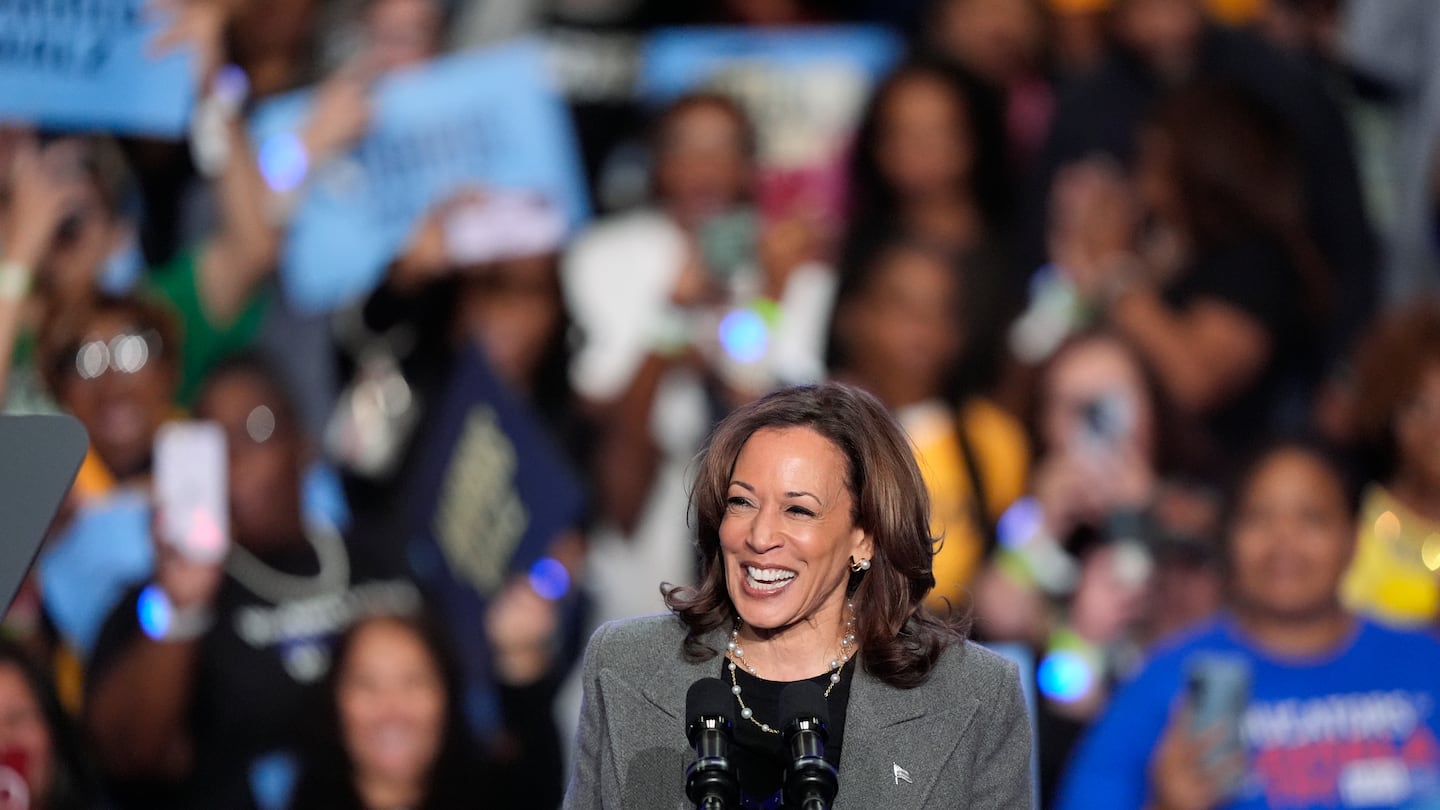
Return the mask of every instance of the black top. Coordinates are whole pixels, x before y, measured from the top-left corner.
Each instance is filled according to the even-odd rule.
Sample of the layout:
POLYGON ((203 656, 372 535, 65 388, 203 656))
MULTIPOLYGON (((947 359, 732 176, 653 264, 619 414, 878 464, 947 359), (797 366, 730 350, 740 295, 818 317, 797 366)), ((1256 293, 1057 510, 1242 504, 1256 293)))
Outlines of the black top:
POLYGON ((1314 328, 1304 309, 1305 292, 1297 271, 1280 245, 1261 236, 1251 236, 1212 246, 1195 257, 1188 270, 1161 291, 1167 306, 1182 311, 1206 299, 1223 303, 1253 318, 1263 329, 1271 342, 1269 361, 1253 382, 1206 418, 1207 427, 1223 458, 1244 456, 1265 434, 1291 426, 1286 414, 1298 396, 1301 402, 1319 377, 1319 358, 1312 338, 1314 328))
MULTIPOLYGON (((110 787, 119 809, 250 810, 258 805, 251 790, 261 771, 296 745, 307 705, 323 699, 322 682, 329 665, 331 644, 353 621, 369 613, 408 612, 419 608, 420 594, 409 581, 387 577, 358 554, 350 554, 350 581, 345 587, 326 594, 271 603, 227 575, 214 601, 215 622, 201 640, 187 720, 195 757, 191 772, 179 784, 113 780, 110 787)), ((112 612, 104 626, 87 671, 87 685, 93 688, 142 636, 136 610, 140 588, 136 586, 112 612)), ((315 555, 308 547, 264 555, 260 560, 281 573, 310 577, 319 571, 315 555)))
MULTIPOLYGON (((747 810, 775 810, 781 807, 784 774, 789 758, 783 734, 767 733, 749 720, 740 717, 740 706, 736 704, 735 748, 732 753, 742 792, 741 807, 747 810)), ((755 720, 775 726, 781 722, 779 702, 780 693, 790 682, 770 681, 751 675, 738 666, 734 674, 746 706, 752 709, 755 720)), ((828 695, 830 720, 824 758, 839 770, 846 714, 855 665, 853 658, 841 668, 841 680, 828 695)), ((828 673, 808 679, 822 688, 831 686, 828 673)), ((728 659, 722 659, 722 680, 729 684, 731 680, 728 659)))

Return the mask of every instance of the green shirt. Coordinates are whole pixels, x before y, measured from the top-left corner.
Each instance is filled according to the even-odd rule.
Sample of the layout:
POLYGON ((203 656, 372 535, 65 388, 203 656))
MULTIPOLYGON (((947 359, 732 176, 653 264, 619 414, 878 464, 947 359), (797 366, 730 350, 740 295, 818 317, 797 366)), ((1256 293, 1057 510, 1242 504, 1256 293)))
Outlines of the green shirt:
POLYGON ((253 294, 237 316, 228 323, 222 324, 214 322, 206 311, 198 288, 199 248, 190 248, 177 253, 171 260, 149 271, 140 285, 139 293, 169 305, 181 331, 179 381, 176 402, 187 407, 191 405, 207 372, 222 359, 248 347, 254 339, 263 320, 267 296, 261 292, 253 294))

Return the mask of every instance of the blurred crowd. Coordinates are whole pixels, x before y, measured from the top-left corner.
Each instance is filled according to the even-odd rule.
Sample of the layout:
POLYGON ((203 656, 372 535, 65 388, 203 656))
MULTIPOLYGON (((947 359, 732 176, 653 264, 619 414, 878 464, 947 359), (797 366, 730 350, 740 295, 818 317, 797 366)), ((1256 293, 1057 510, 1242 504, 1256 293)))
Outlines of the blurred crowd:
POLYGON ((834 378, 872 391, 908 430, 933 500, 935 610, 970 616, 973 636, 1031 663, 1043 806, 1211 808, 1248 794, 1256 807, 1401 806, 1381 770, 1336 784, 1336 762, 1389 757, 1387 747, 1318 751, 1247 715, 1248 765, 1170 708, 1192 681, 1187 652, 1216 649, 1246 660, 1254 699, 1321 701, 1332 695, 1414 693, 1417 719, 1393 754, 1440 786, 1440 572, 1440 13, 1426 0, 174 0, 160 47, 191 47, 203 80, 188 141, 0 128, 0 399, 6 414, 70 412, 87 427, 92 449, 5 624, 0 653, 0 763, 26 782, 32 808, 353 808, 556 807, 579 699, 568 682, 587 633, 604 620, 662 611, 659 583, 689 583, 696 563, 686 513, 687 467, 709 429, 726 411, 781 386, 834 378), (280 281, 301 177, 277 177, 276 147, 245 126, 249 111, 290 90, 313 88, 308 110, 285 142, 314 175, 365 140, 377 78, 525 35, 542 42, 565 98, 595 217, 573 234, 513 189, 466 187, 429 209, 375 285, 332 308, 301 305, 280 281), (641 45, 652 32, 708 25, 787 36, 860 23, 893 32, 905 49, 844 120, 843 146, 799 186, 775 181, 776 125, 803 133, 822 104, 758 108, 742 83, 720 81, 653 104, 635 89, 641 45), (167 424, 188 418, 216 422, 226 436, 230 550, 217 559, 160 538, 151 462, 167 424))

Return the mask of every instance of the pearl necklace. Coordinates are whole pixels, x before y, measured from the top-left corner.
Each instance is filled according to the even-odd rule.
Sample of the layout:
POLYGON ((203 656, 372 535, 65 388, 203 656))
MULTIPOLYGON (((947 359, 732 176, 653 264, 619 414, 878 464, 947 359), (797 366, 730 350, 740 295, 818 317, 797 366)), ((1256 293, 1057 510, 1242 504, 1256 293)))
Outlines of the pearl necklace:
MULTIPOLYGON (((738 640, 738 633, 743 621, 737 615, 727 647, 727 653, 731 659, 727 665, 732 681, 732 691, 740 708, 740 714, 742 718, 750 721, 764 732, 779 735, 781 731, 754 718, 752 709, 745 704, 736 673, 737 662, 752 676, 759 677, 755 669, 745 658, 744 651, 738 640)), ((829 661, 829 685, 823 693, 826 699, 841 680, 841 668, 854 656, 855 634, 855 614, 853 603, 847 602, 846 606, 849 613, 845 626, 845 631, 840 640, 840 650, 837 656, 829 661)))

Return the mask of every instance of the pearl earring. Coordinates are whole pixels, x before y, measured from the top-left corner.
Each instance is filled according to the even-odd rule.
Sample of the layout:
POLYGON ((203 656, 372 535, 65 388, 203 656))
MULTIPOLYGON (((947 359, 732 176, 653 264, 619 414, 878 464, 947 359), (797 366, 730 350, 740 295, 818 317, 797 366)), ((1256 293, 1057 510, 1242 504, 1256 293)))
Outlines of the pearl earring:
POLYGON ((857 562, 852 556, 850 566, 852 571, 856 572, 867 571, 871 566, 870 560, 867 558, 863 558, 857 562))

